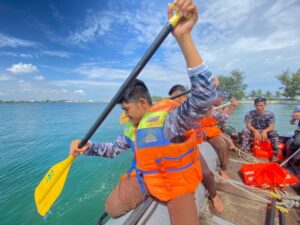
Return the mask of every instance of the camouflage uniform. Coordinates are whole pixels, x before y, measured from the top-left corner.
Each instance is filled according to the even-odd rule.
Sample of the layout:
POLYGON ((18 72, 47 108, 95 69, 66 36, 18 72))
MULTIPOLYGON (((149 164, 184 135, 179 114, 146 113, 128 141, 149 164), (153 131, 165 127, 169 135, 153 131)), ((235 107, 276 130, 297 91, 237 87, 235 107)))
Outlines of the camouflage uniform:
MULTIPOLYGON (((300 120, 296 121, 298 120, 291 119, 290 122, 290 124, 294 125, 298 122, 297 128, 294 133, 293 137, 289 140, 291 144, 290 144, 289 148, 293 151, 296 151, 299 147, 300 149, 300 120)), ((294 113, 300 113, 300 105, 296 106, 293 112, 294 113)))
MULTIPOLYGON (((270 125, 275 123, 275 118, 273 113, 269 111, 266 111, 262 114, 258 114, 257 115, 256 110, 252 110, 245 115, 244 121, 246 125, 251 124, 254 128, 260 132, 265 129, 270 125)), ((251 131, 247 128, 245 128, 242 132, 242 148, 246 150, 250 150, 249 147, 250 140, 253 141, 253 135, 251 131)), ((278 133, 274 130, 271 131, 267 133, 267 135, 270 140, 272 144, 273 150, 275 154, 279 153, 279 147, 278 149, 279 141, 279 137, 278 133)))

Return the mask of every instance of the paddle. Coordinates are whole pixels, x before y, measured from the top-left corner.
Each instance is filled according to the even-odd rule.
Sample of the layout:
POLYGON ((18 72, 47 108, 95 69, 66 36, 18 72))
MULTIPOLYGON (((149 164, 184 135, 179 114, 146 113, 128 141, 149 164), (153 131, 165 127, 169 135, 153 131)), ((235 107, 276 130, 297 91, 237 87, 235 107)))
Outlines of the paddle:
POLYGON ((75 157, 71 155, 69 155, 66 159, 55 165, 49 169, 45 176, 35 190, 35 201, 37 208, 38 211, 41 216, 45 216, 48 211, 58 197, 62 191, 70 168, 71 168, 72 163, 75 159, 75 157))
MULTIPOLYGON (((109 103, 93 125, 84 137, 79 144, 80 148, 86 145, 87 142, 92 136, 108 115, 121 98, 122 98, 125 91, 142 70, 155 52, 161 44, 177 24, 181 17, 178 13, 175 13, 169 20, 157 37, 155 39, 144 55, 136 65, 131 73, 109 103)), ((53 204, 58 197, 62 190, 68 174, 70 168, 75 158, 74 156, 69 156, 67 159, 53 166, 46 174, 35 190, 35 201, 38 212, 44 217, 53 204)))
MULTIPOLYGON (((119 122, 120 124, 124 124, 129 121, 129 119, 127 115, 126 116, 125 112, 122 112, 120 116, 119 122)), ((168 98, 171 99, 172 99, 172 100, 182 96, 190 93, 191 91, 192 90, 187 90, 189 91, 186 91, 177 95, 173 97, 168 98)))
MULTIPOLYGON (((125 113, 126 112, 122 112, 120 116, 119 122, 120 124, 124 124, 129 121, 129 119, 125 113)), ((168 98, 171 99, 172 99, 172 100, 182 96, 185 95, 189 94, 191 91, 192 90, 188 90, 188 91, 181 93, 173 97, 168 98)), ((214 108, 215 110, 223 108, 228 106, 232 103, 230 102, 226 102, 228 103, 225 103, 221 105, 214 108)))
POLYGON ((231 105, 231 102, 226 102, 228 103, 225 103, 216 107, 212 108, 215 110, 223 108, 228 106, 231 105))
POLYGON ((298 153, 300 152, 300 148, 296 151, 289 157, 283 162, 279 165, 282 167, 292 158, 298 153))
POLYGON ((191 91, 192 90, 187 90, 189 91, 186 91, 175 96, 169 98, 172 100, 173 100, 184 95, 186 95, 190 93, 191 91))
MULTIPOLYGON (((189 91, 186 91, 175 96, 169 98, 171 99, 172 99, 172 100, 182 96, 185 95, 189 94, 190 92, 191 94, 191 90, 187 90, 189 91)), ((216 107, 214 107, 214 110, 220 109, 228 106, 231 105, 231 102, 227 102, 223 104, 216 107)))

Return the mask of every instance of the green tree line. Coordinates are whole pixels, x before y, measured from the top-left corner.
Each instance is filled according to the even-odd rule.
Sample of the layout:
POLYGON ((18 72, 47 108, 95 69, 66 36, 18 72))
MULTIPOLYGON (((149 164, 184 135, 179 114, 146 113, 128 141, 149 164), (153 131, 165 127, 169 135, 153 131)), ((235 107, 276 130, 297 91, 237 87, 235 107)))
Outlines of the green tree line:
POLYGON ((293 100, 300 95, 300 69, 294 73, 290 72, 290 70, 286 70, 276 77, 282 85, 280 88, 281 91, 277 91, 274 93, 268 90, 264 92, 260 89, 256 90, 251 90, 248 95, 246 92, 247 86, 245 82, 245 77, 244 73, 238 70, 233 70, 230 75, 218 75, 220 83, 217 89, 220 91, 224 91, 228 96, 229 98, 234 97, 239 100, 243 98, 247 98, 254 99, 255 97, 262 96, 270 100, 273 99, 279 99, 283 98, 293 100))

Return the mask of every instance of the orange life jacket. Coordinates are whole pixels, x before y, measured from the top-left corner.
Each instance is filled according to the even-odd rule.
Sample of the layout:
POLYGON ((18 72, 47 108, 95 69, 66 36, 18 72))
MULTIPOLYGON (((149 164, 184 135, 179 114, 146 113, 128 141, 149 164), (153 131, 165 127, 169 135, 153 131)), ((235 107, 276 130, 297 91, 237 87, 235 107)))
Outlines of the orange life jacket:
POLYGON ((137 128, 127 123, 127 128, 125 128, 124 135, 134 151, 135 159, 133 159, 132 167, 130 171, 134 169, 139 182, 142 177, 151 195, 163 201, 168 201, 175 198, 181 194, 194 192, 202 179, 202 175, 199 157, 199 153, 196 142, 196 136, 193 130, 187 132, 186 139, 183 143, 172 143, 164 137, 163 130, 163 126, 166 118, 171 110, 178 106, 178 103, 169 99, 163 99, 162 101, 154 105, 142 118, 137 128))
POLYGON ((240 169, 243 176, 246 184, 249 185, 254 186, 258 186, 264 188, 285 187, 289 185, 297 184, 299 181, 297 177, 292 175, 286 170, 282 168, 279 164, 272 162, 270 163, 265 163, 247 164, 243 164, 240 169))
POLYGON ((267 158, 271 159, 273 155, 273 150, 271 142, 269 140, 265 141, 262 141, 254 140, 252 147, 252 150, 255 156, 258 157, 267 158))
POLYGON ((217 122, 215 118, 213 117, 209 117, 211 118, 204 118, 200 120, 200 124, 201 124, 205 133, 207 137, 212 138, 220 135, 222 132, 217 125, 217 122))

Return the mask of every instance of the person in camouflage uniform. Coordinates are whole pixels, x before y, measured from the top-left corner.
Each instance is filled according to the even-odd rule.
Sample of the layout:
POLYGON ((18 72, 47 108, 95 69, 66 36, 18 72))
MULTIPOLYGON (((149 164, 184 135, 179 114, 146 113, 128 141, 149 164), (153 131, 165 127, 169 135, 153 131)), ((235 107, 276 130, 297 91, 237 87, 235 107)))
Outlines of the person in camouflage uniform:
MULTIPOLYGON (((296 125, 297 123, 297 127, 295 131, 294 130, 294 135, 289 139, 286 145, 287 154, 288 156, 290 155, 298 149, 300 148, 300 105, 299 105, 297 106, 296 106, 293 112, 292 117, 290 121, 291 126, 292 125, 296 125)), ((300 154, 297 155, 300 157, 300 154)))
POLYGON ((275 122, 275 118, 274 114, 270 111, 265 110, 266 104, 266 99, 261 97, 257 97, 254 101, 255 110, 249 111, 245 116, 244 120, 246 127, 242 132, 242 149, 249 151, 250 144, 250 140, 262 140, 266 140, 270 139, 272 145, 274 156, 272 160, 277 160, 277 156, 279 152, 279 135, 274 129, 275 122))
MULTIPOLYGON (((214 175, 210 169, 209 168, 207 163, 201 153, 200 155, 200 162, 202 170, 203 178, 202 182, 204 186, 208 192, 211 200, 214 207, 218 213, 222 213, 224 210, 224 205, 221 199, 217 194, 216 183, 214 175)), ((187 92, 186 88, 182 85, 178 84, 173 86, 170 90, 168 94, 172 99, 180 104, 181 104, 188 99, 188 95, 183 93, 187 93, 187 92)), ((200 136, 204 135, 203 132, 205 131, 201 130, 202 134, 200 136)))

